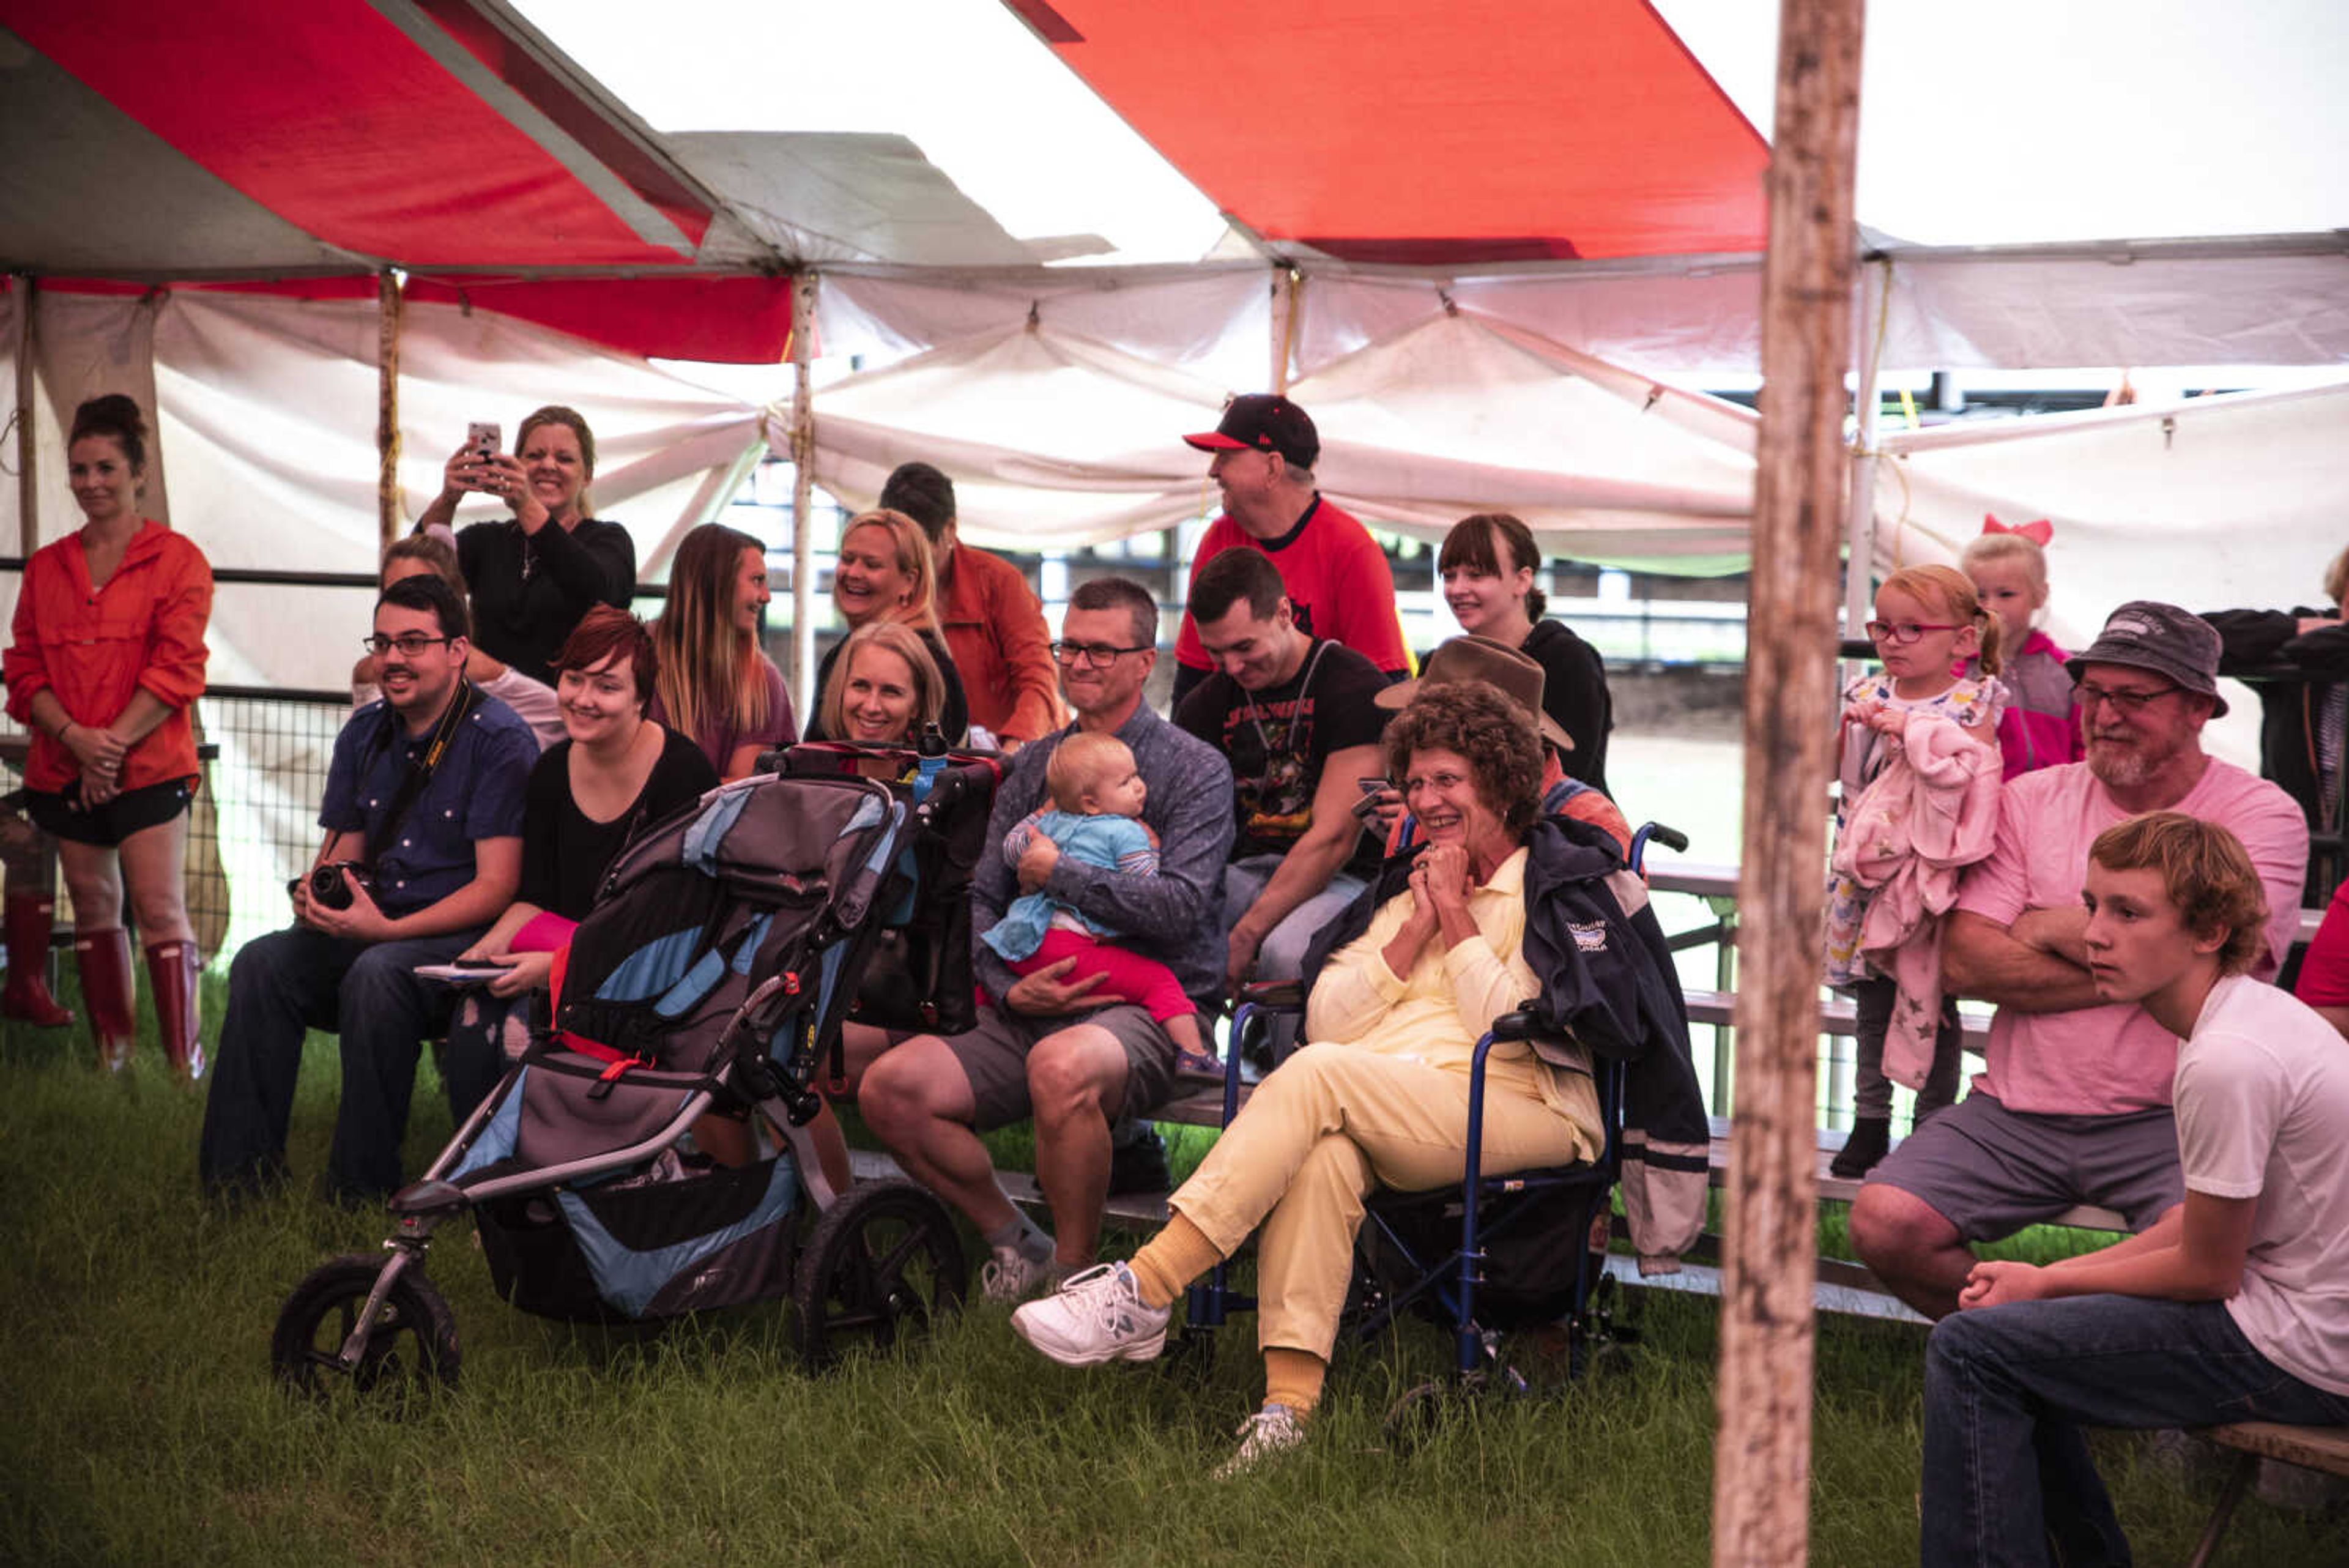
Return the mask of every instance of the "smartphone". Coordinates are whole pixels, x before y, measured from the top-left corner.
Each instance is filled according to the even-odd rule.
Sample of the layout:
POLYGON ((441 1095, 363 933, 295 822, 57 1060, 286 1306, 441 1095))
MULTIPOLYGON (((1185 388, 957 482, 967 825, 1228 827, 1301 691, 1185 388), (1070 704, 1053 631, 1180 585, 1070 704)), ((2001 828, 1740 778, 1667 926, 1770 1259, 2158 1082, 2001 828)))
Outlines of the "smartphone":
POLYGON ((478 458, 485 460, 496 453, 502 445, 502 426, 498 421, 477 422, 469 423, 466 444, 472 450, 478 458))

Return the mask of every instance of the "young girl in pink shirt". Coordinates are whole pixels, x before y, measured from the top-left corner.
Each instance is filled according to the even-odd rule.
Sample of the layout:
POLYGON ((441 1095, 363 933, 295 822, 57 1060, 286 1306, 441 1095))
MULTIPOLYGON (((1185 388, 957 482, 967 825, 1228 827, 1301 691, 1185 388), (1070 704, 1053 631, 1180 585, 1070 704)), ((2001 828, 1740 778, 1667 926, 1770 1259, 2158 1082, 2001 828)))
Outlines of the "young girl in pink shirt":
MULTIPOLYGON (((1893 894, 1930 825, 1918 819, 1928 798, 1948 813, 1978 806, 1969 778, 1986 779, 1995 764, 1991 749, 2007 691, 1999 680, 2002 622, 1983 608, 1966 576, 1944 565, 1897 570, 1880 586, 1868 631, 1882 669, 1856 680, 1845 690, 1839 734, 1837 843, 1828 893, 1825 979, 1853 995, 1857 1005, 1854 1126, 1831 1168, 1840 1178, 1863 1176, 1889 1150, 1892 1085, 1884 1070, 1885 1046, 1903 999, 1885 950, 1887 923, 1899 924, 1900 951, 1910 940, 1931 940, 1930 910, 1889 906, 1869 921, 1871 903, 1893 894), (1951 781, 1947 788, 1920 784, 1906 763, 1911 750, 1954 756, 1964 765, 1937 770, 1951 781), (1929 722, 1953 727, 1925 745, 1922 726, 1929 722), (1870 796, 1878 781, 1900 794, 1870 796), (1899 761, 1901 777, 1886 778, 1899 761)), ((1961 1034, 1953 1004, 1937 994, 1912 1003, 1931 1014, 1909 1020, 1904 1041, 1932 1034, 1930 1067, 1918 1091, 1916 1118, 1919 1123, 1955 1100, 1960 1075, 1961 1034)), ((1915 906, 1913 878, 1898 892, 1915 906)), ((1986 854, 1990 836, 1980 831, 1971 837, 1986 854)))
POLYGON ((1973 584, 1982 606, 1999 619, 2006 657, 2002 672, 2010 701, 1997 730, 2004 778, 2084 758, 2084 744, 2072 695, 2072 679, 2064 667, 2069 655, 2035 625, 2048 599, 2048 579, 2044 546, 2052 536, 2052 524, 2044 519, 2010 528, 1986 514, 1982 532, 1963 552, 1961 566, 1973 584))

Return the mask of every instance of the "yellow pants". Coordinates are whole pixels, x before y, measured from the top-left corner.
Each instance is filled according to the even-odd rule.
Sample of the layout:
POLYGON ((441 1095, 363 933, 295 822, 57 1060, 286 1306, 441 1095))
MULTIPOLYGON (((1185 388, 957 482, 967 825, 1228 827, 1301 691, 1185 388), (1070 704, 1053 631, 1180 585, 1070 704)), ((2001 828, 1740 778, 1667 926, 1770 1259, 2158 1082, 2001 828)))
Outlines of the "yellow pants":
MULTIPOLYGON (((1459 1182, 1464 1171, 1469 1081, 1465 1075, 1350 1047, 1323 1044, 1306 1046, 1266 1079, 1171 1203, 1227 1257, 1260 1225, 1258 1346, 1300 1349, 1329 1359, 1351 1272, 1353 1241, 1373 1185, 1420 1191, 1459 1182)), ((1570 1163, 1595 1152, 1577 1123, 1521 1089, 1488 1083, 1484 1116, 1482 1170, 1495 1174, 1570 1163)), ((1590 1093, 1589 1123, 1599 1124, 1594 1090, 1590 1093)))

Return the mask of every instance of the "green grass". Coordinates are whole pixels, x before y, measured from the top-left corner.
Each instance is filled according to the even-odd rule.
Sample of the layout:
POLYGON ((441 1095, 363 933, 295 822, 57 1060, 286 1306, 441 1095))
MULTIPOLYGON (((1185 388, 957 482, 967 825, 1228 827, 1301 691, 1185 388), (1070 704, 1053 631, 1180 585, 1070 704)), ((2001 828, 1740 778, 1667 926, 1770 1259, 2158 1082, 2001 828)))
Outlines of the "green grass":
MULTIPOLYGON (((169 1082, 151 1046, 124 1079, 101 1078, 79 1033, 10 1027, 0 1040, 0 1559, 24 1563, 1160 1563, 1700 1564, 1707 1561, 1716 1305, 1660 1292, 1635 1301, 1645 1339, 1609 1370, 1554 1398, 1486 1405, 1440 1424, 1415 1453, 1394 1452, 1381 1427, 1389 1402, 1447 1361, 1444 1341, 1423 1327, 1341 1356, 1309 1449, 1263 1475, 1223 1486, 1209 1479, 1259 1386, 1249 1329, 1230 1332, 1204 1382, 1154 1369, 1078 1374, 1043 1365, 1010 1336, 1000 1312, 976 1307, 913 1351, 811 1381, 797 1370, 783 1305, 750 1307, 647 1335, 551 1325, 502 1305, 463 1226, 444 1232, 429 1272, 456 1311, 465 1359, 461 1386, 407 1419, 330 1414, 289 1401, 268 1376, 267 1337, 285 1292, 332 1254, 375 1250, 381 1222, 294 1191, 232 1215, 199 1200, 192 1178, 202 1097, 169 1082)), ((1897 1325, 1827 1320, 1818 1345, 1813 1562, 1870 1565, 1914 1561, 1920 1334, 1897 1325)), ((2146 1563, 2182 1560, 2217 1490, 2215 1474, 2178 1474, 2134 1438, 2106 1444, 2120 1508, 2146 1563)), ((2338 1562, 2339 1521, 2292 1515, 2247 1501, 2224 1560, 2271 1568, 2338 1562)), ((322 1166, 336 1075, 330 1043, 312 1042, 290 1151, 302 1178, 322 1166)), ((449 1127, 429 1069, 419 1081, 409 1158, 419 1167, 449 1127)))

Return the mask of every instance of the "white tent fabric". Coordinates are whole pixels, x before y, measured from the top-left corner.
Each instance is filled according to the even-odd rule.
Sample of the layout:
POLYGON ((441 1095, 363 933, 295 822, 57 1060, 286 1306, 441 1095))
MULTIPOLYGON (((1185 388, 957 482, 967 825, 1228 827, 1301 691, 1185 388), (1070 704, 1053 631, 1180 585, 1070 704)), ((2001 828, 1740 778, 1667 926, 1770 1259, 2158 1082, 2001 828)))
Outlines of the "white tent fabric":
POLYGON ((1587 265, 1536 270, 1520 275, 1440 276, 1313 275, 1301 291, 1294 357, 1305 375, 1443 312, 1445 300, 1588 354, 1665 373, 1749 367, 1759 362, 1760 258, 1742 255, 1710 264, 1587 265))
POLYGON ((2178 254, 2169 246, 2141 255, 2119 244, 2088 256, 1897 254, 1890 260, 1891 296, 1880 363, 1887 368, 1958 369, 2095 366, 2218 365, 2295 366, 2349 362, 2349 254, 2336 244, 2324 254, 2248 254, 2222 246, 2217 254, 2178 254))
POLYGON ((1270 304, 1275 274, 1259 263, 1169 267, 1003 272, 957 270, 927 273, 826 271, 816 297, 815 337, 819 353, 830 358, 847 357, 884 363, 1023 323, 1033 311, 1040 322, 1145 359, 1180 368, 1234 390, 1262 389, 1273 362, 1270 304))
MULTIPOLYGON (((1865 323, 1865 337, 1880 338, 1879 368, 1909 370, 2183 365, 2321 366, 2349 362, 2349 248, 2313 238, 2205 244, 2116 244, 2055 251, 1955 252, 1891 244, 1871 265, 1891 282, 1880 321, 1865 323)), ((1599 357, 1683 379, 1753 372, 1759 365, 1760 257, 1730 256, 1652 263, 1538 264, 1518 271, 1475 273, 1316 265, 1297 283, 1295 323, 1286 334, 1291 374, 1302 378, 1456 305, 1599 357)), ((881 364, 1024 320, 1032 308, 1045 319, 1145 358, 1179 366, 1237 390, 1264 390, 1279 357, 1271 306, 1277 271, 1262 265, 1212 263, 1191 267, 826 273, 816 313, 820 352, 881 364)))
MULTIPOLYGON (((1731 404, 1675 389, 1507 326, 1463 313, 1438 317, 1336 363, 1291 389, 1314 413, 1325 444, 1317 476, 1331 498, 1367 519, 1434 538, 1469 511, 1517 510, 1556 551, 1580 558, 1691 572, 1733 570, 1743 560, 1751 489, 1752 414, 1731 404)), ((1065 546, 1120 537, 1197 516, 1211 501, 1204 456, 1180 444, 1183 432, 1213 427, 1222 400, 1220 388, 1063 329, 1040 316, 1036 324, 998 329, 827 388, 817 397, 815 480, 853 505, 868 504, 896 462, 922 457, 955 474, 963 526, 977 542, 1065 546)), ((772 440, 783 451, 784 421, 775 419, 772 440)))
MULTIPOLYGON (((2349 540, 2349 382, 2313 390, 2228 395, 2024 420, 1966 422, 1884 436, 1876 501, 1878 566, 1953 559, 1991 513, 2008 524, 2050 518, 2048 631, 2067 648, 2085 646, 2114 607, 2131 598, 2156 598, 2199 610, 2319 604, 2323 568, 2349 540)), ((2233 710, 2214 746, 2237 762, 2257 760, 2256 703, 2244 688, 2229 682, 2233 710)))
MULTIPOLYGON (((37 305, 43 389, 38 502, 41 540, 53 540, 77 526, 57 421, 82 397, 105 389, 129 389, 151 409, 171 484, 166 520, 198 542, 216 566, 366 573, 377 561, 377 309, 370 300, 304 301, 269 296, 181 290, 143 296, 44 293, 37 305)), ((511 443, 524 412, 545 401, 578 407, 599 437, 595 509, 632 528, 643 570, 657 577, 678 532, 725 504, 720 480, 763 441, 758 409, 547 330, 453 306, 418 306, 404 313, 401 348, 401 479, 407 516, 413 517, 439 492, 440 467, 471 420, 498 420, 511 443)), ((218 590, 211 642, 214 681, 330 689, 346 679, 366 617, 363 594, 227 585, 218 590)), ((16 577, 0 574, 0 614, 13 608, 16 577)), ((501 514, 474 503, 460 509, 459 523, 501 514)), ((160 503, 160 472, 150 475, 149 501, 160 503)))
MULTIPOLYGON (((1222 389, 1180 369, 1160 366, 1041 320, 991 331, 830 387, 816 397, 814 481, 852 507, 871 504, 894 466, 916 458, 936 463, 955 477, 961 530, 978 545, 1072 547, 1169 526, 1200 513, 1206 462, 1179 442, 1181 432, 1212 428, 1222 402, 1222 389)), ((773 450, 786 456, 788 421, 779 414, 769 424, 773 450)))
POLYGON ((1291 389, 1314 415, 1325 443, 1318 473, 1325 491, 1356 514, 1434 539, 1467 513, 1502 509, 1524 517, 1548 552, 1609 565, 1699 574, 1738 569, 1744 563, 1752 501, 1754 414, 1729 402, 1675 389, 1502 322, 1449 312, 1337 361, 1291 389))

